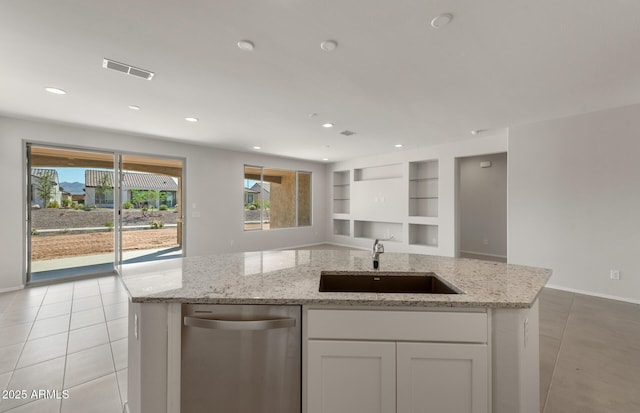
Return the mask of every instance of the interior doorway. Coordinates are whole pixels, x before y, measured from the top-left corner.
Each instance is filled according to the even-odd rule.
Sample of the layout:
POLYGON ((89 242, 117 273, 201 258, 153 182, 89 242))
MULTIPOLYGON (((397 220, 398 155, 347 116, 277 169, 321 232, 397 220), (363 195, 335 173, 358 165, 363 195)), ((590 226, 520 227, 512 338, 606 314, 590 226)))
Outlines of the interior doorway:
POLYGON ((114 273, 116 265, 125 262, 136 262, 163 259, 182 255, 183 231, 181 205, 183 181, 183 160, 100 151, 32 144, 27 144, 27 265, 27 283, 33 283, 114 273))
POLYGON ((457 184, 457 230, 456 255, 465 258, 471 258, 502 262, 507 262, 507 153, 500 153, 477 156, 456 158, 457 184))

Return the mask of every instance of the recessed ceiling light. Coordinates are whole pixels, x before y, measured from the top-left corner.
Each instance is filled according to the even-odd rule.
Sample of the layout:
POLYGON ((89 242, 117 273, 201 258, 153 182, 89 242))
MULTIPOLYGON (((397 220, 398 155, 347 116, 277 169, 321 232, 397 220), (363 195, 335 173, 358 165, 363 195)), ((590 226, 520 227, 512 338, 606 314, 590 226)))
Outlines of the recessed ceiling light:
POLYGON ((324 123, 322 126, 325 128, 330 128, 334 126, 334 124, 332 123, 324 123))
POLYGON ((135 105, 129 105, 128 108, 132 110, 139 111, 141 108, 139 106, 135 105))
POLYGON ((338 44, 337 41, 333 40, 325 40, 327 41, 323 41, 320 46, 322 50, 329 52, 330 52, 336 49, 338 44))
POLYGON ((61 89, 56 88, 52 87, 46 87, 45 90, 50 93, 60 95, 65 95, 67 92, 61 89))
POLYGON ((486 131, 488 129, 475 129, 477 130, 472 130, 471 133, 473 135, 477 135, 482 133, 486 131))
POLYGON ((194 117, 185 117, 185 120, 189 122, 195 123, 199 121, 199 119, 194 117))
POLYGON ((394 148, 399 148, 403 147, 403 144, 398 144, 394 145, 396 147, 394 148))
POLYGON ((261 148, 260 146, 253 146, 253 149, 258 150, 262 149, 261 148))
POLYGON ((237 44, 238 48, 244 51, 253 51, 255 47, 255 46, 253 42, 248 40, 241 40, 237 42, 237 44))
POLYGON ((326 161, 330 160, 328 159, 330 158, 324 158, 321 160, 326 161))
POLYGON ((450 23, 454 16, 450 13, 444 13, 432 19, 430 24, 433 28, 438 29, 450 23))

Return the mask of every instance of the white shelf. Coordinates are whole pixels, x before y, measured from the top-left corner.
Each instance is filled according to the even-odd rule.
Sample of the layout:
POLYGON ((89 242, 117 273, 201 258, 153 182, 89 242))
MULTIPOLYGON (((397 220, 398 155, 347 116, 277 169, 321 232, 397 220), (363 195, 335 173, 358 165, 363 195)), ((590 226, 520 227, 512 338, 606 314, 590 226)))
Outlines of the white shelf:
POLYGON ((439 198, 409 198, 409 215, 413 217, 438 217, 438 206, 439 198))
POLYGON ((334 219, 333 222, 333 234, 335 235, 346 236, 350 236, 350 222, 349 220, 341 219, 334 219))
POLYGON ((340 214, 348 214, 350 211, 350 170, 344 171, 335 171, 333 174, 333 212, 340 214))
POLYGON ((436 253, 440 250, 439 243, 439 225, 441 224, 439 216, 439 159, 427 159, 416 161, 332 171, 331 197, 333 205, 331 228, 332 237, 345 237, 342 242, 354 242, 359 245, 366 240, 380 239, 400 244, 400 248, 419 253, 436 253), (404 203, 402 209, 397 208, 404 203))
POLYGON ((438 225, 409 224, 409 245, 417 245, 433 247, 438 247, 438 225))
POLYGON ((371 167, 355 169, 354 172, 354 181, 377 180, 383 179, 387 179, 402 178, 402 163, 395 164, 371 167))
POLYGON ((424 160, 426 161, 409 162, 409 216, 430 217, 438 217, 439 191, 439 164, 438 160, 424 160))
POLYGON ((356 220, 354 223, 354 237, 358 238, 377 239, 384 239, 393 242, 402 242, 403 237, 402 230, 402 223, 373 221, 356 220))

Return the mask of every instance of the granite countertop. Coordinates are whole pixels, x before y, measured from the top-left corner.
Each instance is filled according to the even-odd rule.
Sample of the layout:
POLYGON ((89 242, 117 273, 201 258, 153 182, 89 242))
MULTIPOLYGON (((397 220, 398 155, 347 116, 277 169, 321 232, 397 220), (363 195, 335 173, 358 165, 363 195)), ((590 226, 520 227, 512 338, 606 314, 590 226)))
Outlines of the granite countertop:
POLYGON ((551 274, 552 270, 468 259, 399 253, 386 253, 381 256, 381 271, 408 272, 433 272, 446 282, 463 292, 463 294, 333 293, 318 291, 321 270, 358 271, 371 271, 372 265, 371 255, 368 251, 298 249, 294 250, 235 253, 170 259, 151 262, 121 265, 119 271, 133 302, 144 303, 276 304, 303 304, 435 307, 527 308, 532 305, 551 274))

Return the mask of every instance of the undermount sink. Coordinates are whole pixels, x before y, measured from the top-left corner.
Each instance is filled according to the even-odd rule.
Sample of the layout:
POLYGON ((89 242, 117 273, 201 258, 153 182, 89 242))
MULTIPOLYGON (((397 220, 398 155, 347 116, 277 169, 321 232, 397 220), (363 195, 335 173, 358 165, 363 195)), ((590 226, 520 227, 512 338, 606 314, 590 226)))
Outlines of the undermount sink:
POLYGON ((434 272, 380 272, 358 271, 321 271, 319 290, 321 292, 351 292, 392 293, 459 294, 462 293, 444 282, 434 272))

